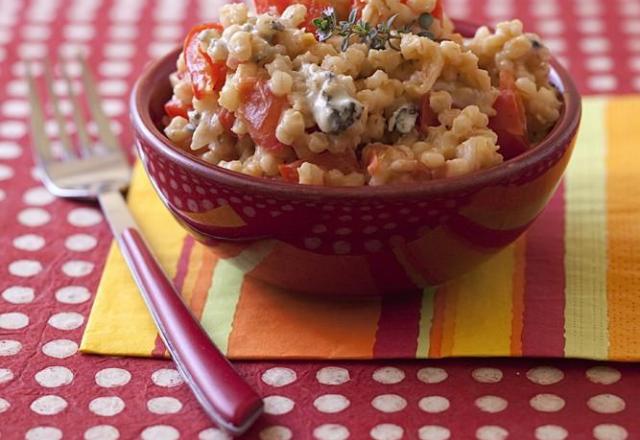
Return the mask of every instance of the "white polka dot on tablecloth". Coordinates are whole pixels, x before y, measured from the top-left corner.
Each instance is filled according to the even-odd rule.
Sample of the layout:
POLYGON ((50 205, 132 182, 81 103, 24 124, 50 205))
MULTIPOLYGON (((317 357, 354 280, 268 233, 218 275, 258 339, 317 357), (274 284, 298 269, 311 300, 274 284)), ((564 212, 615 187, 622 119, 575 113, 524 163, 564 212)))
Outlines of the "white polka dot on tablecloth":
POLYGON ((175 48, 175 43, 171 42, 154 42, 149 45, 148 49, 148 53, 151 58, 157 58, 161 57, 165 55, 175 48))
POLYGON ((277 425, 271 426, 264 429, 259 433, 260 440, 288 440, 292 439, 292 433, 290 429, 284 426, 277 425))
POLYGON ((95 374, 95 381, 98 386, 105 388, 111 388, 123 386, 127 384, 131 379, 131 374, 128 370, 121 368, 106 368, 99 371, 95 374))
POLYGON ((407 402, 405 398, 396 394, 384 394, 376 396, 372 399, 371 404, 376 410, 386 413, 392 413, 396 412, 401 411, 407 406, 407 402))
POLYGON ((274 367, 267 370, 262 374, 261 378, 264 383, 271 386, 276 387, 280 387, 288 385, 296 381, 297 375, 295 371, 289 368, 283 367, 274 367))
POLYGON ((593 435, 596 440, 626 440, 628 437, 628 431, 623 427, 618 425, 612 424, 601 424, 593 427, 593 435))
POLYGON ((272 415, 281 415, 286 414, 293 410, 295 403, 293 400, 287 397, 276 395, 271 395, 263 398, 264 406, 264 413, 272 415))
POLYGON ((349 371, 347 369, 340 367, 323 367, 316 372, 316 380, 320 383, 324 385, 340 385, 348 382, 350 379, 349 371))
POLYGON ((588 380, 596 384, 609 385, 613 384, 617 382, 621 379, 621 373, 616 369, 612 367, 606 366, 598 366, 590 368, 586 371, 586 376, 588 380))
POLYGON ((49 213, 45 210, 40 208, 27 208, 19 212, 17 218, 19 223, 25 226, 32 227, 37 227, 42 226, 46 224, 50 221, 51 217, 49 213))
POLYGON ((113 96, 117 96, 124 95, 129 91, 129 86, 127 82, 122 80, 113 79, 111 80, 105 80, 101 81, 98 85, 98 90, 102 95, 113 96))
POLYGON ((6 313, 0 313, 0 329, 9 330, 14 330, 21 329, 25 327, 29 324, 29 317, 23 313, 17 312, 10 312, 6 313))
POLYGON ((482 426, 476 430, 476 438, 479 440, 503 440, 507 438, 509 434, 507 430, 502 427, 493 425, 489 425, 487 426, 482 426))
POLYGON ((327 423, 319 426, 314 429, 313 433, 313 437, 318 440, 346 440, 350 435, 349 430, 345 426, 338 424, 331 423, 327 423))
POLYGON ((558 368, 546 366, 542 366, 533 368, 527 371, 526 375, 528 379, 532 382, 536 384, 543 385, 550 385, 555 384, 561 381, 564 377, 564 373, 560 370, 558 368))
POLYGON ((173 397, 167 396, 158 397, 152 398, 147 401, 147 409, 152 413, 160 415, 167 414, 172 414, 180 412, 183 406, 181 402, 177 399, 173 397))
POLYGON ((75 354, 78 350, 78 345, 73 341, 66 339, 57 339, 45 343, 42 347, 42 352, 46 355, 53 358, 62 359, 67 358, 75 354))
POLYGON ((95 31, 95 26, 88 24, 69 24, 63 30, 65 38, 69 40, 81 41, 85 41, 90 39, 94 37, 95 31))
POLYGON ((39 427, 30 428, 25 435, 25 440, 59 440, 63 438, 63 434, 61 430, 54 427, 43 426, 39 427))
POLYGON ((151 377, 154 384, 161 387, 169 388, 177 386, 182 384, 183 380, 180 375, 178 371, 174 369, 169 369, 163 368, 153 372, 151 377))
POLYGON ((56 300, 61 303, 68 304, 80 304, 90 299, 91 295, 90 291, 86 287, 82 286, 66 286, 57 290, 55 293, 56 300))
POLYGON ((43 206, 51 203, 56 199, 53 195, 43 187, 37 187, 27 190, 23 195, 23 200, 25 204, 36 206, 43 206))
POLYGON ((133 56, 136 52, 137 48, 135 44, 123 42, 106 43, 103 49, 105 57, 110 58, 129 58, 133 56))
POLYGON ((84 440, 117 440, 120 436, 118 429, 113 426, 109 425, 96 425, 86 430, 84 434, 84 440))
POLYGON ((67 408, 68 404, 66 400, 59 396, 55 395, 46 395, 38 398, 33 401, 30 406, 30 409, 34 412, 41 415, 54 415, 59 413, 63 411, 67 408))
POLYGON ((123 411, 125 407, 125 403, 120 397, 114 396, 107 396, 103 397, 98 397, 91 400, 88 407, 91 412, 97 415, 102 416, 108 417, 116 415, 123 411))
POLYGON ((9 117, 21 118, 29 115, 30 107, 27 101, 20 99, 6 100, 0 107, 0 111, 4 116, 9 117))
POLYGON ((427 367, 420 369, 417 373, 417 377, 421 382, 429 384, 436 384, 442 382, 447 379, 448 375, 444 369, 435 367, 427 367))
POLYGON ((11 405, 10 404, 6 399, 2 398, 0 398, 0 414, 4 412, 8 409, 9 409, 11 405))
POLYGON ((375 440, 399 440, 403 438, 404 433, 404 429, 400 426, 394 424, 388 423, 385 423, 377 425, 371 429, 370 434, 371 438, 375 440))
POLYGON ((63 273, 68 276, 76 278, 85 276, 89 274, 93 271, 94 265, 93 263, 81 260, 73 260, 67 262, 63 264, 62 269, 63 273))
POLYGON ((141 435, 142 440, 176 440, 180 437, 180 433, 175 427, 168 425, 156 425, 145 428, 142 432, 141 435))
POLYGON ((627 405, 623 399, 616 395, 608 393, 592 396, 587 402, 588 408, 595 412, 603 414, 614 414, 623 411, 627 405))
POLYGON ((9 382, 14 379, 14 375, 13 373, 10 369, 6 368, 0 368, 0 384, 3 384, 9 382))
POLYGON ((2 293, 2 298, 6 301, 13 304, 25 304, 30 303, 34 300, 35 292, 33 288, 21 286, 12 286, 5 289, 2 293))
POLYGON ((17 52, 21 59, 25 59, 29 60, 34 59, 41 59, 47 55, 48 51, 48 47, 46 44, 37 42, 27 42, 20 44, 17 48, 17 52))
POLYGON ((86 227, 93 226, 99 224, 102 220, 102 216, 99 211, 95 209, 87 208, 76 208, 69 212, 67 220, 71 225, 79 227, 86 227))
POLYGON ((421 440, 448 440, 451 436, 450 430, 446 427, 435 425, 427 425, 420 428, 418 432, 419 438, 421 440))
POLYGON ((542 412, 555 412, 559 411, 563 409, 565 405, 564 399, 556 395, 552 394, 542 393, 544 394, 538 394, 531 398, 529 402, 531 407, 536 410, 542 412))
POLYGON ((545 426, 540 426, 535 429, 534 433, 536 440, 563 440, 567 438, 569 434, 567 430, 561 426, 553 425, 543 425, 545 426))
POLYGON ((615 75, 611 74, 602 74, 600 75, 594 75, 588 78, 587 82, 590 88, 596 91, 601 92, 605 92, 614 90, 617 86, 618 81, 615 75))
POLYGON ((23 38, 27 40, 43 41, 48 39, 51 33, 50 28, 44 25, 25 24, 21 26, 21 33, 23 38))
POLYGON ((51 316, 48 321, 49 325, 57 329, 66 331, 75 329, 80 327, 84 322, 84 317, 82 314, 74 312, 60 312, 62 313, 57 313, 51 316))
POLYGON ((507 400, 498 396, 488 395, 486 396, 482 396, 478 398, 474 401, 475 406, 482 411, 489 413, 497 413, 502 411, 506 409, 508 405, 507 400))
POLYGON ((384 367, 378 369, 374 371, 373 375, 373 379, 377 382, 384 384, 396 384, 402 382, 405 378, 405 373, 401 369, 394 367, 384 367))
POLYGON ((422 411, 433 414, 443 412, 449 409, 450 405, 449 401, 446 397, 440 396, 428 396, 421 398, 418 404, 419 407, 422 411))
POLYGON ((344 410, 350 406, 350 402, 344 395, 338 394, 327 394, 317 397, 313 402, 313 406, 319 411, 323 413, 336 413, 340 412, 344 410))
POLYGON ((22 348, 22 344, 18 341, 7 339, 3 339, 5 340, 0 340, 0 357, 11 356, 15 355, 15 354, 19 353, 22 348))
POLYGON ((97 244, 97 239, 91 235, 85 234, 75 234, 68 237, 65 241, 65 247, 72 251, 81 252, 85 252, 90 250, 94 248, 97 244))
POLYGON ((43 268, 41 262, 34 260, 17 260, 9 264, 9 271, 12 275, 20 277, 29 277, 34 276, 41 272, 43 268))
POLYGON ((53 388, 63 386, 72 383, 74 376, 73 372, 68 368, 61 366, 50 366, 52 367, 47 367, 39 371, 35 374, 34 378, 38 384, 46 388, 53 388))
POLYGON ((6 121, 0 123, 0 137, 3 137, 11 139, 16 139, 21 138, 27 133, 27 128, 25 123, 20 121, 6 121))
POLYGON ((231 436, 223 431, 217 428, 207 428, 199 433, 198 440, 233 440, 231 436))
POLYGON ((21 146, 15 142, 7 141, 0 141, 0 159, 13 159, 17 158, 21 155, 23 151, 21 146))
POLYGON ((131 63, 124 61, 119 61, 113 60, 111 61, 105 61, 100 64, 98 68, 99 73, 106 77, 124 77, 128 75, 131 71, 132 67, 131 63))
POLYGON ((17 237, 13 239, 13 246, 18 249, 28 251, 37 251, 43 248, 46 243, 44 238, 38 235, 34 234, 26 234, 17 237))
POLYGON ((599 56, 595 56, 589 57, 585 60, 585 64, 588 69, 595 72, 603 72, 612 70, 614 66, 614 60, 610 56, 604 55, 599 56))
POLYGON ((8 180, 12 178, 14 176, 14 172, 12 168, 6 165, 2 164, 0 164, 0 181, 8 180))

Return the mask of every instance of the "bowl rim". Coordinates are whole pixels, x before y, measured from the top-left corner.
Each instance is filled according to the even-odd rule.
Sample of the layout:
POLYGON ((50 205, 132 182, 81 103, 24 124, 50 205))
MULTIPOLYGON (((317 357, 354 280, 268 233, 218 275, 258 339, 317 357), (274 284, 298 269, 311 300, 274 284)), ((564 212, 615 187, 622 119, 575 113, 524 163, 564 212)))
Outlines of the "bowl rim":
MULTIPOLYGON (((410 184, 350 187, 334 187, 298 184, 238 173, 207 162, 173 145, 155 125, 149 112, 149 103, 159 76, 166 68, 167 63, 174 65, 182 47, 178 47, 166 55, 148 64, 132 89, 130 100, 130 117, 138 139, 186 169, 205 178, 212 179, 230 187, 234 187, 276 198, 321 198, 327 200, 372 198, 396 199, 430 197, 452 193, 458 193, 517 179, 527 170, 552 158, 573 140, 581 119, 581 97, 569 73, 553 55, 550 61, 552 83, 562 91, 564 105, 559 120, 543 141, 530 150, 496 166, 464 175, 410 184)), ((481 25, 462 20, 453 20, 457 31, 471 36, 481 25)))

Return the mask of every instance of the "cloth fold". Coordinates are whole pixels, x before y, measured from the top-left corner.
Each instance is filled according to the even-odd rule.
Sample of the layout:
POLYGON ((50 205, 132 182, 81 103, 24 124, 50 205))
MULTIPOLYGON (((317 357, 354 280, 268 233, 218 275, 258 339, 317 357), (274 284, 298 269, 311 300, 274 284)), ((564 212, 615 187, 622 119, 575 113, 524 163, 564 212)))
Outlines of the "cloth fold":
MULTIPOLYGON (((640 220, 640 171, 640 154, 636 151, 640 138, 640 126, 634 121, 640 112, 640 96, 612 98, 587 98, 584 102, 584 116, 578 142, 564 180, 550 204, 524 237, 463 279, 398 300, 382 299, 335 301, 314 297, 293 295, 244 275, 251 269, 219 257, 187 235, 157 198, 140 165, 136 167, 129 198, 131 210, 160 262, 181 292, 189 307, 221 350, 231 359, 309 359, 434 358, 457 356, 505 356, 566 357, 640 361, 640 220)), ((113 244, 80 347, 86 353, 132 356, 162 356, 166 353, 117 247, 113 244)))

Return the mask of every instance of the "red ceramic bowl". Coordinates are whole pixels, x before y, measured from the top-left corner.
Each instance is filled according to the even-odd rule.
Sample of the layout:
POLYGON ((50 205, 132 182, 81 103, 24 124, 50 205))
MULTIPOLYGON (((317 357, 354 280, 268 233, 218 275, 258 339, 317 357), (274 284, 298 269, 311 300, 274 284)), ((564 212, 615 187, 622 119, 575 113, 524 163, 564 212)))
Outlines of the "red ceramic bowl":
MULTIPOLYGON (((162 132, 163 105, 172 93, 168 75, 174 70, 179 48, 148 67, 135 86, 132 96, 132 121, 136 131, 138 151, 149 177, 162 201, 184 228, 197 239, 253 277, 295 291, 337 296, 395 294, 442 283, 464 274, 509 245, 529 227, 546 205, 559 183, 573 149, 581 114, 581 100, 574 83, 565 69, 554 60, 551 79, 565 99, 562 114, 554 129, 542 143, 526 153, 496 167, 465 176, 404 186, 341 188, 306 186, 247 176, 216 167, 172 145, 162 132)), ((458 21, 458 30, 467 35, 472 34, 476 26, 458 21)))

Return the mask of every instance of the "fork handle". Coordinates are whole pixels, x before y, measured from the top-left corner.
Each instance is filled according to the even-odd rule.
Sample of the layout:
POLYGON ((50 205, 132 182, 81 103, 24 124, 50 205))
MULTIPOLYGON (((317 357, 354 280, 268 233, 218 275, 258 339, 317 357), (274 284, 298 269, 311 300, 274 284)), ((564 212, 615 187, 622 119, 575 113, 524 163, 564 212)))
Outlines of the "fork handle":
POLYGON ((120 247, 169 352, 186 382, 210 417, 223 428, 235 434, 243 433, 262 412, 262 402, 259 396, 239 375, 210 339, 203 329, 187 309, 180 296, 152 254, 139 232, 134 227, 126 227, 117 237, 120 247))

